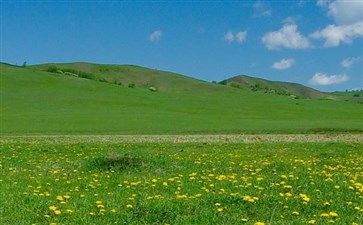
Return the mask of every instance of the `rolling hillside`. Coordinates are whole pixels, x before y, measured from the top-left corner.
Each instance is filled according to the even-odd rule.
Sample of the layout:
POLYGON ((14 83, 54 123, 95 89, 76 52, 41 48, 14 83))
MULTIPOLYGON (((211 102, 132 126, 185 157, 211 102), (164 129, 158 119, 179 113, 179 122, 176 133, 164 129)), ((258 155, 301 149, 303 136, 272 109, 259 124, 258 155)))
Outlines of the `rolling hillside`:
POLYGON ((44 64, 29 67, 38 70, 67 75, 86 78, 94 80, 127 87, 131 86, 142 88, 152 89, 154 88, 159 91, 187 91, 193 89, 194 91, 203 90, 203 91, 218 88, 214 85, 207 82, 184 76, 179 74, 168 72, 132 65, 104 65, 85 63, 67 63, 63 64, 44 64))
POLYGON ((362 114, 363 104, 343 101, 303 99, 294 99, 284 95, 269 95, 206 82, 176 74, 132 66, 102 65, 79 63, 73 64, 53 64, 53 69, 46 65, 23 67, 18 67, 0 63, 1 79, 1 122, 0 131, 1 135, 32 134, 172 134, 195 133, 298 133, 328 131, 344 132, 349 131, 362 132, 363 124, 362 114), (153 86, 158 90, 149 90, 153 86))
POLYGON ((221 82, 221 83, 229 86, 246 90, 250 90, 256 92, 271 94, 284 95, 295 97, 303 98, 320 99, 336 99, 336 97, 330 94, 324 93, 308 87, 295 83, 283 82, 275 81, 271 81, 259 78, 252 77, 244 75, 240 75, 228 79, 221 82))

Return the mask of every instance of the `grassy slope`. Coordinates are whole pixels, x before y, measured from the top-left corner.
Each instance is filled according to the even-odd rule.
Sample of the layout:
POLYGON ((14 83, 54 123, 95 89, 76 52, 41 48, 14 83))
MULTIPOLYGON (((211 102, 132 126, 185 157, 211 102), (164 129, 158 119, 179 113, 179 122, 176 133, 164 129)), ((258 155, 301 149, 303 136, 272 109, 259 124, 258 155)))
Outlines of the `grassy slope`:
POLYGON ((254 91, 264 92, 271 93, 271 91, 282 94, 289 95, 294 95, 299 97, 315 99, 331 99, 336 98, 331 95, 317 91, 317 90, 301 85, 301 84, 285 82, 273 81, 252 77, 244 75, 239 75, 226 80, 227 85, 238 87, 245 90, 250 90, 255 89, 254 91))
POLYGON ((85 63, 66 63, 62 64, 43 64, 30 67, 39 70, 46 70, 50 67, 56 67, 58 70, 63 71, 70 69, 87 73, 92 74, 95 78, 97 80, 114 84, 119 84, 126 87, 130 84, 135 84, 137 87, 142 88, 156 87, 159 91, 170 91, 174 92, 181 91, 186 91, 192 89, 196 91, 200 90, 205 91, 216 88, 217 86, 206 82, 188 77, 178 74, 132 65, 105 65, 85 63))
POLYGON ((91 133, 118 133, 122 134, 155 133, 201 133, 278 132, 284 133, 291 132, 305 132, 312 129, 354 129, 362 130, 363 124, 362 115, 363 105, 358 103, 326 100, 289 99, 285 96, 265 95, 196 80, 177 75, 173 78, 168 77, 166 72, 154 79, 159 81, 159 92, 152 92, 145 88, 133 88, 53 73, 39 71, 32 67, 22 68, 1 64, 1 134, 8 134, 91 133))

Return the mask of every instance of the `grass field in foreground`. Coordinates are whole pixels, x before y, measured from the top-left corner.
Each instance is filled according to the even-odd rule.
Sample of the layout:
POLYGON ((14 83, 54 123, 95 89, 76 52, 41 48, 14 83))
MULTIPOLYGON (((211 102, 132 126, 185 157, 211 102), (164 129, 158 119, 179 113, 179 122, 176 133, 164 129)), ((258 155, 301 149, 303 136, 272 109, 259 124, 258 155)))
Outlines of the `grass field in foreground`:
POLYGON ((81 142, 77 143, 13 142, 0 142, 0 163, 1 207, 1 224, 175 224, 363 224, 363 144, 359 143, 330 142, 320 143, 252 143, 248 144, 228 143, 93 143, 81 142))

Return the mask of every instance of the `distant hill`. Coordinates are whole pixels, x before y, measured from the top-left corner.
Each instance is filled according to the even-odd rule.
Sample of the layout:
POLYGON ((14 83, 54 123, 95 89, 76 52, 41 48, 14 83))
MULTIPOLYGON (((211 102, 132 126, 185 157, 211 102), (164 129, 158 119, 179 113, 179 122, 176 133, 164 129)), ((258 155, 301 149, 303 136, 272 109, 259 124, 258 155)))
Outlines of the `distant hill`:
POLYGON ((159 91, 186 91, 192 89, 197 92, 199 89, 203 91, 217 88, 215 84, 174 73, 132 65, 110 65, 102 64, 80 63, 65 63, 61 64, 44 64, 32 66, 29 68, 55 73, 73 76, 76 76, 127 87, 136 87, 159 91))
POLYGON ((261 91, 252 91, 203 81, 172 73, 135 66, 103 65, 85 63, 53 64, 21 67, 0 63, 0 92, 1 105, 0 110, 0 135, 47 134, 180 134, 271 133, 349 132, 363 132, 363 122, 362 118, 363 104, 355 102, 313 99, 298 99, 285 95, 265 94, 261 91))
POLYGON ((219 83, 233 87, 238 88, 245 90, 249 90, 254 92, 258 92, 270 94, 284 95, 292 97, 318 99, 335 99, 335 97, 330 94, 320 92, 320 91, 310 88, 300 84, 294 83, 276 81, 272 81, 254 77, 244 75, 240 75, 227 79, 219 83))
POLYGON ((347 100, 359 102, 363 102, 363 89, 359 90, 345 91, 337 91, 330 93, 338 97, 342 100, 347 100))

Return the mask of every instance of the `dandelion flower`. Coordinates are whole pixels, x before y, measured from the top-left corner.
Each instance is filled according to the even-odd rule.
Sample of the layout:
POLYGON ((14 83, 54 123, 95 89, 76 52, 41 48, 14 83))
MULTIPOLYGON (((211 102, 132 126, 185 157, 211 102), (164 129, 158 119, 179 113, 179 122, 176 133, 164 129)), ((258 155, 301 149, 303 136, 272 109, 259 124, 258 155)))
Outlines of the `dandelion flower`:
POLYGON ((263 222, 255 222, 254 225, 265 225, 265 223, 263 222))
POLYGON ((58 210, 57 209, 57 207, 53 205, 48 208, 52 211, 58 210))
POLYGON ((126 207, 131 209, 132 207, 133 209, 133 205, 129 204, 127 204, 126 207))
POLYGON ((73 210, 69 209, 66 209, 66 212, 69 214, 73 213, 73 210))
POLYGON ((309 224, 316 224, 316 220, 312 219, 313 220, 309 220, 308 223, 309 224))

